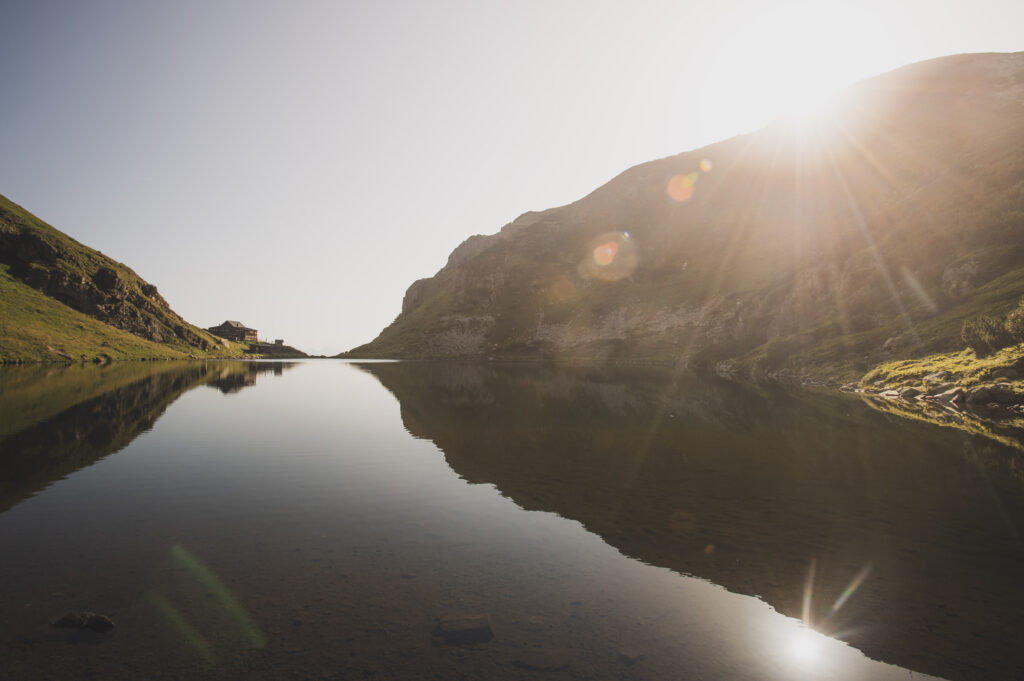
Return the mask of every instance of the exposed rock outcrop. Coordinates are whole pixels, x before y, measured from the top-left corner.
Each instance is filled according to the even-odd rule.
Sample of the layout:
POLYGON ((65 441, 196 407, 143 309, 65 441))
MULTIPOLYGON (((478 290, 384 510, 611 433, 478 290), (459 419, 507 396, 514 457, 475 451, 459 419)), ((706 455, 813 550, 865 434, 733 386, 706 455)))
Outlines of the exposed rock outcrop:
POLYGON ((1016 217, 1024 208, 1024 158, 1012 152, 1024 138, 1024 102, 1004 95, 1024 81, 1024 52, 1010 55, 962 55, 912 65, 852 87, 836 120, 809 137, 782 121, 756 133, 634 167, 572 205, 525 214, 491 236, 474 235, 457 247, 437 275, 415 282, 406 293, 400 316, 373 341, 348 353, 352 357, 594 357, 654 359, 764 373, 832 362, 863 370, 886 355, 943 351, 960 346, 960 324, 978 308, 1010 308, 1024 292, 1024 234, 1016 217))
POLYGON ((0 196, 0 263, 8 266, 11 274, 35 289, 84 314, 148 340, 160 343, 182 344, 205 351, 216 343, 213 337, 188 323, 174 312, 155 286, 143 280, 128 267, 79 243, 0 196))

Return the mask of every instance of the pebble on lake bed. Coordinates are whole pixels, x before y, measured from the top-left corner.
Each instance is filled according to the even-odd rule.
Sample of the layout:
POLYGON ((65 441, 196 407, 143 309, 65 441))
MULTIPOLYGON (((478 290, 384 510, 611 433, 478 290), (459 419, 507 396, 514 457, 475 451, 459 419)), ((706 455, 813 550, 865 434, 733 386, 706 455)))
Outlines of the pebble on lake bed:
POLYGON ((104 615, 92 612, 84 611, 78 612, 70 612, 53 621, 51 626, 59 628, 88 629, 95 632, 105 632, 114 628, 114 624, 113 620, 104 615))

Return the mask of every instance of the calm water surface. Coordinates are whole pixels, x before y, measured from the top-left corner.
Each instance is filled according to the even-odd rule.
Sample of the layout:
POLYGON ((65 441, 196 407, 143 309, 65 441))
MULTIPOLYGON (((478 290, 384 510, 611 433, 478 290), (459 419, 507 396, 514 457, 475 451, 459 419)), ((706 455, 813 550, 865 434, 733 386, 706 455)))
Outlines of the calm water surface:
POLYGON ((178 363, 3 370, 0 384, 0 679, 909 679, 1024 679, 1024 488, 1016 450, 974 436, 886 416, 848 396, 768 390, 647 370, 523 364, 348 363, 324 360, 299 363, 178 363), (446 644, 437 624, 459 614, 489 620, 493 639, 464 645, 446 644), (117 626, 105 634, 50 628, 53 619, 79 609, 107 614, 117 626))

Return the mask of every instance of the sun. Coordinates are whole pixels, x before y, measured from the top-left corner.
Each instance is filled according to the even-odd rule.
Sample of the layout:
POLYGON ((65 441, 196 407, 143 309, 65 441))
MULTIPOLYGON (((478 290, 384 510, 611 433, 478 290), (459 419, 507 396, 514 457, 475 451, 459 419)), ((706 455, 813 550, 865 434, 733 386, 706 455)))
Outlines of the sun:
POLYGON ((809 663, 814 661, 820 653, 820 637, 812 630, 805 628, 801 628, 795 632, 790 641, 790 645, 789 652, 791 656, 801 663, 809 663))
POLYGON ((844 87, 871 74, 866 65, 863 49, 848 49, 846 34, 835 30, 837 25, 848 26, 852 32, 862 20, 848 2, 821 3, 802 0, 781 0, 761 7, 744 6, 742 13, 730 17, 727 38, 709 49, 704 84, 712 94, 708 98, 722 114, 744 131, 751 131, 781 119, 809 127, 817 126, 842 113, 840 93, 844 87))
POLYGON ((793 85, 794 94, 790 96, 787 104, 782 106, 779 111, 779 117, 803 130, 819 130, 842 114, 841 102, 838 93, 833 89, 817 87, 803 86, 800 82, 793 85))

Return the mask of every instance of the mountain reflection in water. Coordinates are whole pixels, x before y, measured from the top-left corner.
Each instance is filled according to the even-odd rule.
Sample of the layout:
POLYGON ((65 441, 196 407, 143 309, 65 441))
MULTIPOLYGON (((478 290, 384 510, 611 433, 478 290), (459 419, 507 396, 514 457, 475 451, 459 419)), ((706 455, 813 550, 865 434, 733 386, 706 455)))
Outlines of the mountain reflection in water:
POLYGON ((576 520, 630 557, 709 580, 734 592, 759 596, 781 612, 856 646, 871 657, 950 678, 1024 678, 1024 555, 1020 532, 1024 515, 1024 480, 1017 462, 1019 453, 983 438, 884 416, 846 395, 766 388, 670 374, 664 370, 524 365, 405 363, 361 365, 400 399, 404 424, 412 435, 435 442, 454 471, 471 483, 489 483, 525 509, 549 511, 576 520))
POLYGON ((159 362, 155 363, 119 363, 107 366, 0 367, 0 413, 4 414, 4 426, 0 438, 0 512, 65 476, 127 446, 140 434, 152 428, 168 406, 188 390, 207 383, 226 393, 253 385, 258 374, 271 371, 277 375, 292 364, 279 363, 206 362, 202 363, 159 362))
POLYGON ((977 438, 884 416, 845 396, 792 394, 640 370, 523 365, 402 363, 353 364, 322 360, 293 363, 201 362, 0 370, 0 585, 0 678, 355 679, 453 678, 892 680, 923 677, 870 659, 743 594, 758 595, 779 610, 853 644, 878 659, 956 680, 1021 676, 1019 543, 1013 529, 1022 517, 1021 485, 1006 451, 977 438), (465 615, 490 623, 493 639, 449 646, 440 624, 465 615), (95 611, 113 618, 117 627, 105 634, 52 629, 51 620, 74 611, 95 611))

